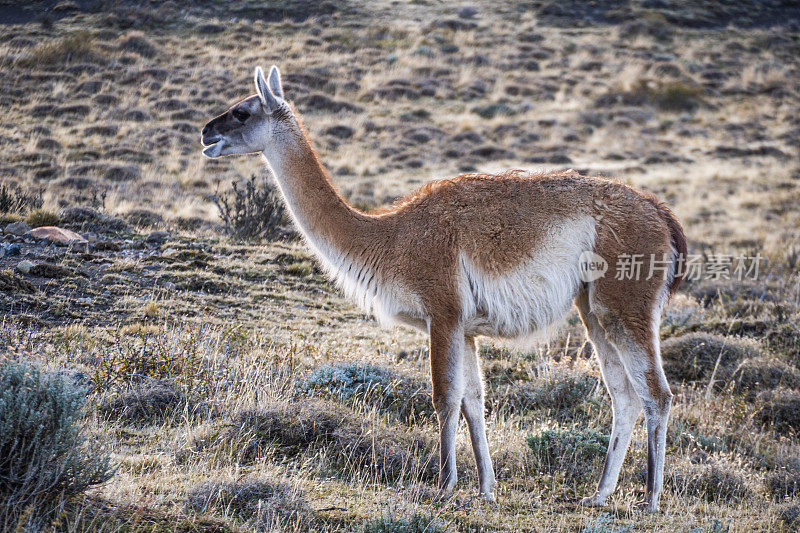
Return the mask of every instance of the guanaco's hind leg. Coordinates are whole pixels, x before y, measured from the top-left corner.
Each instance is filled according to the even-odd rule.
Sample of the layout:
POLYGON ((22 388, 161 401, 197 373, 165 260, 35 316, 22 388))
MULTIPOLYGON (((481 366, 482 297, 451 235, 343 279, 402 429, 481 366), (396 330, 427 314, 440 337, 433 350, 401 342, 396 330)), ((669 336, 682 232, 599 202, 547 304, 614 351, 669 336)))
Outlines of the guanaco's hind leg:
POLYGON ((603 379, 611 399, 613 418, 611 435, 603 469, 597 490, 594 494, 581 500, 581 505, 594 506, 603 506, 608 496, 613 492, 617 484, 620 472, 625 459, 635 423, 641 412, 640 402, 622 364, 616 349, 608 340, 597 318, 589 308, 587 295, 584 293, 579 296, 576 303, 590 340, 594 346, 603 379))
POLYGON ((433 401, 439 422, 440 440, 440 462, 439 489, 449 493, 455 486, 457 479, 455 442, 461 406, 465 388, 464 365, 465 335, 459 326, 437 323, 434 319, 430 326, 430 358, 433 393, 433 401))
POLYGON ((647 429, 648 449, 648 459, 647 482, 645 500, 637 505, 648 511, 657 511, 659 497, 663 487, 664 467, 666 443, 666 432, 672 397, 671 391, 662 367, 658 331, 663 301, 656 298, 652 302, 646 316, 631 313, 629 309, 613 310, 598 308, 592 310, 605 333, 608 340, 616 349, 629 383, 639 400, 643 411, 647 429))
POLYGON ((494 501, 494 493, 495 477, 489 451, 485 425, 484 388, 481 370, 477 354, 475 338, 468 336, 465 340, 464 361, 464 370, 465 386, 461 409, 467 423, 478 473, 480 491, 481 497, 489 501, 494 501))

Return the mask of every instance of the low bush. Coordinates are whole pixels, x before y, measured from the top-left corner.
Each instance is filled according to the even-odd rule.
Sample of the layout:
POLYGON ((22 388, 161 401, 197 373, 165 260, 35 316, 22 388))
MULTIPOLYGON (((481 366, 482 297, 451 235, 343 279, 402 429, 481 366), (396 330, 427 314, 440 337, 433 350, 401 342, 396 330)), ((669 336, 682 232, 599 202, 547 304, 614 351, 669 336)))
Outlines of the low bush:
POLYGON ((190 490, 187 497, 187 506, 195 511, 204 513, 213 510, 221 514, 231 516, 240 521, 249 523, 257 531, 309 530, 314 522, 313 512, 299 491, 284 483, 280 483, 254 478, 246 478, 238 481, 209 481, 197 485, 190 490))
POLYGON ((760 355, 760 349, 755 341, 738 337, 725 337, 717 335, 697 332, 667 339, 662 343, 661 352, 665 373, 670 380, 677 383, 684 382, 692 382, 710 379, 719 359, 719 365, 714 379, 717 384, 724 386, 729 380, 738 364, 745 360, 755 358, 760 355))
POLYGON ((205 340, 208 330, 202 326, 187 326, 179 329, 153 328, 136 327, 118 331, 113 343, 103 346, 101 352, 95 355, 92 363, 94 367, 89 376, 90 389, 95 392, 124 389, 136 384, 144 384, 152 380, 159 380, 179 385, 186 394, 204 398, 214 386, 214 378, 210 362, 205 357, 205 340))
POLYGON ((306 399, 294 402, 275 402, 261 409, 240 411, 221 430, 196 442, 193 448, 214 450, 245 464, 273 454, 294 455, 307 451, 324 451, 328 466, 349 475, 369 475, 382 481, 393 481, 409 475, 433 479, 436 473, 433 440, 420 432, 409 428, 403 431, 367 422, 345 407, 333 402, 306 399))
POLYGON ((37 291, 36 286, 29 281, 25 279, 10 268, 6 269, 0 271, 0 291, 11 292, 35 293, 37 291))
POLYGON ((158 49, 146 35, 139 31, 129 31, 118 39, 117 45, 120 50, 132 52, 146 58, 151 58, 158 54, 158 49))
POLYGON ((697 108, 702 101, 703 90, 697 86, 678 81, 658 83, 655 87, 650 87, 646 91, 649 100, 659 108, 666 111, 691 111, 697 108))
POLYGON ((85 30, 79 30, 58 40, 41 43, 29 53, 18 60, 19 66, 32 68, 41 67, 55 67, 75 63, 105 63, 107 59, 97 48, 92 34, 85 30))
POLYGON ((762 357, 743 361, 733 374, 733 379, 740 390, 749 392, 754 391, 776 389, 782 387, 795 389, 800 387, 800 371, 788 364, 776 358, 762 357))
POLYGON ((257 182, 257 178, 254 174, 242 184, 232 181, 232 189, 225 194, 217 193, 212 198, 225 225, 226 232, 237 239, 274 239, 282 235, 282 226, 287 225, 284 218, 285 206, 282 199, 273 186, 266 177, 261 180, 261 186, 257 182))
POLYGON ((437 533, 447 531, 445 526, 440 519, 430 515, 421 513, 414 513, 407 517, 386 516, 378 518, 365 522, 360 531, 362 533, 437 533))
POLYGON ((130 423, 154 423, 174 420, 185 413, 190 417, 197 415, 200 411, 207 412, 206 406, 190 400, 181 388, 170 382, 159 380, 151 380, 143 383, 136 383, 127 388, 108 395, 101 400, 98 406, 98 412, 104 417, 130 423))
POLYGON ((795 434, 800 430, 800 391, 787 389, 765 390, 757 396, 757 401, 760 406, 756 416, 764 425, 772 426, 778 433, 795 434))
POLYGON ((675 469, 671 475, 673 487, 683 496, 694 501, 698 499, 710 502, 722 501, 729 502, 735 502, 751 497, 753 493, 745 478, 733 464, 690 464, 675 469))
POLYGON ((393 370, 371 364, 358 362, 343 362, 319 366, 314 369, 307 378, 298 384, 300 390, 309 395, 332 398, 352 404, 361 403, 396 414, 403 422, 410 423, 419 420, 435 421, 435 413, 427 383, 401 374, 393 370))
POLYGON ((580 416, 582 412, 579 407, 590 398, 598 386, 599 380, 594 376, 565 368, 543 377, 535 381, 524 381, 508 387, 502 387, 492 392, 490 396, 490 402, 492 410, 524 413, 529 410, 546 410, 548 417, 560 420, 569 420, 580 416))
POLYGON ((562 472, 568 478, 583 477, 598 467, 607 450, 609 442, 609 436, 592 429, 547 429, 527 436, 527 443, 531 450, 537 472, 552 474, 556 472, 562 472))
POLYGON ((800 526, 800 506, 792 504, 782 504, 774 508, 780 522, 787 527, 795 527, 800 526))
POLYGON ((11 526, 32 527, 59 509, 65 500, 111 478, 113 473, 108 456, 91 443, 81 426, 86 391, 73 386, 71 382, 61 377, 43 375, 36 367, 3 359, 0 364, 0 530, 11 526))
POLYGON ((797 465, 788 467, 784 466, 767 474, 764 481, 767 492, 777 499, 791 498, 800 494, 800 469, 797 465))

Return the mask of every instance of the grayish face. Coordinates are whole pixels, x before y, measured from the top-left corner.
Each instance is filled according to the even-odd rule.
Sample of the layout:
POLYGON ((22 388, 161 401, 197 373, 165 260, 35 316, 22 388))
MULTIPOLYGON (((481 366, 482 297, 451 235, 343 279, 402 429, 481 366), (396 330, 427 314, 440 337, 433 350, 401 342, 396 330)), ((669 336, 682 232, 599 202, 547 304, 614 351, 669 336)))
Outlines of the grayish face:
POLYGON ((291 113, 289 106, 283 99, 283 92, 278 69, 273 66, 270 73, 269 82, 266 81, 260 68, 256 69, 255 82, 258 93, 239 102, 206 124, 202 131, 201 142, 206 147, 202 153, 208 157, 214 158, 226 155, 271 151, 279 140, 285 136, 291 113))
POLYGON ((206 124, 202 131, 201 143, 208 148, 203 149, 204 155, 213 158, 225 155, 258 152, 263 150, 264 139, 268 137, 270 129, 270 118, 265 111, 258 96, 254 95, 239 102, 206 124))

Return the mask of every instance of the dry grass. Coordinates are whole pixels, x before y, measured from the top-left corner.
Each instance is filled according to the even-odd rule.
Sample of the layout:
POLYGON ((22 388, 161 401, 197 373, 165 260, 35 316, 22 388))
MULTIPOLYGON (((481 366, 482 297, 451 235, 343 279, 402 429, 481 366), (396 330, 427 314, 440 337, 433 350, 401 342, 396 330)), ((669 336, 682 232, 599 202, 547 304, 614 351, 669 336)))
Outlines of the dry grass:
MULTIPOLYGON (((239 531, 271 529, 329 531, 790 531, 800 522, 798 412, 800 381, 800 291, 797 274, 799 212, 796 38, 792 29, 683 29, 659 9, 621 24, 553 25, 535 9, 477 0, 473 19, 459 19, 456 5, 347 1, 331 15, 322 4, 295 0, 272 12, 272 5, 196 3, 184 12, 168 1, 148 10, 127 2, 107 12, 68 16, 49 26, 33 22, 2 28, 3 108, 7 124, 0 167, 0 218, 59 223, 97 238, 88 255, 24 246, 39 262, 58 266, 63 277, 24 276, 13 271, 17 259, 0 258, 0 351, 73 375, 90 385, 88 428, 112 450, 118 468, 113 481, 72 502, 54 529, 69 531, 239 531), (279 63, 289 99, 294 99, 334 180, 346 197, 364 208, 386 204, 424 182, 466 170, 541 169, 565 166, 616 177, 666 198, 684 223, 692 253, 760 251, 769 259, 760 281, 688 283, 670 303, 662 330, 663 354, 675 396, 668 439, 667 476, 662 513, 644 516, 631 509, 643 490, 646 453, 643 428, 638 426, 619 488, 604 510, 576 508, 572 502, 594 489, 611 420, 608 398, 573 311, 555 341, 530 351, 484 346, 490 447, 498 475, 498 503, 491 505, 473 499, 477 481, 465 428, 458 432, 459 486, 452 498, 436 492, 436 425, 428 392, 425 338, 407 329, 383 331, 342 299, 323 278, 300 242, 240 243, 225 237, 212 194, 261 171, 258 157, 203 160, 197 138, 203 123, 251 91, 252 67, 279 63), (145 241, 149 231, 169 230, 163 245, 145 241)), ((685 13, 704 7, 693 1, 685 13)))

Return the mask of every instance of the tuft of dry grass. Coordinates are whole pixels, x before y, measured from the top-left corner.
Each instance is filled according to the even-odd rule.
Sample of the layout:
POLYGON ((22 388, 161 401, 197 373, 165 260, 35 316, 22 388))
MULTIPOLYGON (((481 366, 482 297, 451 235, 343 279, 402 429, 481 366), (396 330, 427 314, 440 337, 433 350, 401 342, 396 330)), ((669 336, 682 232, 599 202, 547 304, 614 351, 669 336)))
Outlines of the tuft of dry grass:
POLYGON ((61 220, 58 214, 49 210, 40 208, 31 212, 26 216, 25 221, 32 228, 44 226, 58 226, 61 220))
POLYGON ((94 37, 89 30, 78 30, 57 40, 39 44, 32 51, 16 60, 19 66, 29 68, 49 68, 67 65, 80 62, 101 64, 107 62, 107 56, 99 50, 95 43, 94 37))
POLYGON ((716 384, 723 385, 730 379, 738 364, 743 361, 757 357, 761 354, 758 345, 752 341, 732 336, 727 337, 699 332, 670 338, 663 342, 661 350, 665 373, 672 382, 689 382, 708 381, 713 377, 716 384))

